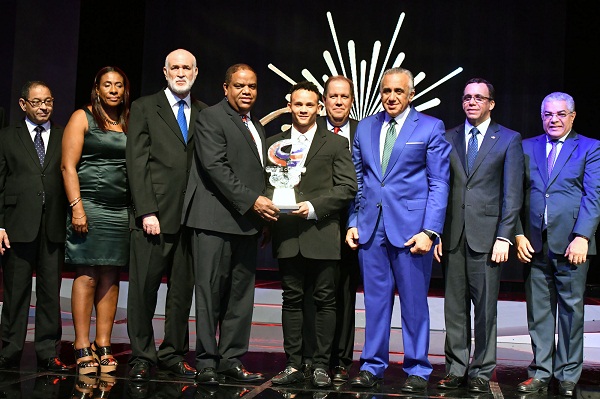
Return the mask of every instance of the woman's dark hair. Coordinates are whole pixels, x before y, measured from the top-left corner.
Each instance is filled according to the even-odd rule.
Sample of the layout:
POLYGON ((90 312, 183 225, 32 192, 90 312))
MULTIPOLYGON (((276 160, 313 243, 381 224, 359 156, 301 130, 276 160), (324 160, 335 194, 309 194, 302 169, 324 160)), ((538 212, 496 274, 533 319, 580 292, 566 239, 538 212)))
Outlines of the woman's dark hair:
POLYGON ((91 92, 91 104, 93 117, 97 125, 104 131, 108 130, 109 126, 104 116, 102 109, 101 101, 97 93, 102 76, 110 72, 115 72, 122 76, 124 83, 124 92, 121 104, 119 104, 118 109, 119 114, 118 121, 124 132, 127 132, 129 112, 130 110, 129 97, 130 85, 129 80, 125 74, 119 67, 107 66, 99 70, 94 79, 94 83, 91 92))

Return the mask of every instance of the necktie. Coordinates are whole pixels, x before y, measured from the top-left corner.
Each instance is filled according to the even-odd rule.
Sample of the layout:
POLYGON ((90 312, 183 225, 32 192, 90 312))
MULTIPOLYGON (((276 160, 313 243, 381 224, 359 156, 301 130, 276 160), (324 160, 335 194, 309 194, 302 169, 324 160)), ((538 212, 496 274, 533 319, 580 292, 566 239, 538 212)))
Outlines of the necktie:
POLYGON ((477 128, 473 127, 470 131, 471 136, 468 143, 467 152, 467 172, 470 173, 476 159, 478 151, 478 144, 477 135, 479 132, 477 128))
POLYGON ((336 125, 333 129, 333 133, 335 134, 339 134, 341 130, 341 128, 337 126, 336 125))
POLYGON ((382 158, 381 165, 382 169, 382 173, 385 173, 397 136, 396 135, 395 127, 396 123, 395 119, 391 119, 389 123, 388 129, 386 133, 382 158))
POLYGON ((554 139, 549 141, 550 145, 552 146, 548 155, 547 161, 547 165, 548 177, 551 175, 555 162, 558 140, 554 139))
POLYGON ((253 141, 255 141, 254 137, 251 132, 248 123, 249 119, 247 115, 241 115, 240 114, 242 121, 250 133, 250 137, 251 137, 253 141))
POLYGON ((186 102, 183 100, 178 101, 179 107, 177 117, 177 121, 182 133, 183 138, 185 143, 187 143, 188 139, 188 127, 186 117, 184 111, 186 102))
POLYGON ((40 163, 43 167, 45 155, 45 151, 43 139, 41 133, 46 130, 43 126, 39 125, 34 129, 36 133, 34 139, 34 146, 36 150, 40 163))

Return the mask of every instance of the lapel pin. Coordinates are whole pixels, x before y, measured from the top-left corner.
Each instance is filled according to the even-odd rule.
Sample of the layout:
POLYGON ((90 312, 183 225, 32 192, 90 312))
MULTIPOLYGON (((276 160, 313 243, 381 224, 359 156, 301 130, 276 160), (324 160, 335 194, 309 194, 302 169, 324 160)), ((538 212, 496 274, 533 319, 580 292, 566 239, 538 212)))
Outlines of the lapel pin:
POLYGON ((496 139, 496 136, 491 136, 491 139, 496 139))

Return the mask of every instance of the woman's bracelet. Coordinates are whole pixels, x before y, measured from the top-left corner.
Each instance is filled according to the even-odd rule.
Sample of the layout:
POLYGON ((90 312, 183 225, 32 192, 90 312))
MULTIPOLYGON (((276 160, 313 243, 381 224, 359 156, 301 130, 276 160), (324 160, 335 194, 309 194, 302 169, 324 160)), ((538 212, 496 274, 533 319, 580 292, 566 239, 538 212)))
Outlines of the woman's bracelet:
POLYGON ((86 215, 86 214, 81 215, 83 216, 78 217, 72 216, 72 219, 82 219, 87 216, 86 215))
POLYGON ((78 197, 76 198, 72 201, 71 201, 69 205, 71 208, 75 206, 75 205, 81 201, 81 197, 78 197))

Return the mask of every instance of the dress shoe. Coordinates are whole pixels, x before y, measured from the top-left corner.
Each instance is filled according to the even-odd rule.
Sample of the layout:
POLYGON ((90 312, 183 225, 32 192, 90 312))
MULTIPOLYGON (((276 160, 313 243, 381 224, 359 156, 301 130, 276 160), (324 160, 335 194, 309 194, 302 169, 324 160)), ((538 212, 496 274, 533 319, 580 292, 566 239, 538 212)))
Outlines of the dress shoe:
POLYGON ((340 366, 335 366, 333 370, 333 381, 340 383, 342 383, 348 381, 349 377, 348 369, 346 367, 340 366))
POLYGON ((531 392, 546 391, 548 387, 548 383, 538 379, 534 378, 530 378, 525 381, 518 384, 517 389, 520 392, 531 392))
POLYGON ((44 361, 38 360, 38 366, 39 364, 42 369, 49 371, 56 372, 62 372, 69 371, 69 367, 64 363, 61 361, 59 357, 51 357, 44 361))
POLYGON ((185 361, 180 361, 170 366, 165 366, 161 367, 161 370, 182 378, 186 378, 191 379, 195 378, 197 373, 196 369, 192 367, 185 361))
POLYGON ((469 391, 471 392, 482 393, 486 393, 490 392, 490 387, 489 380, 487 380, 481 377, 474 377, 476 378, 472 378, 469 382, 469 391))
POLYGON ((312 377, 313 367, 312 369, 312 364, 308 363, 303 363, 301 367, 301 370, 305 377, 305 379, 309 379, 312 377))
POLYGON ((563 396, 569 396, 569 397, 573 396, 574 391, 576 384, 576 382, 570 381, 560 381, 559 386, 559 394, 563 396))
POLYGON ((146 399, 149 395, 149 387, 150 383, 146 381, 129 381, 127 387, 128 398, 139 399, 146 399))
POLYGON ((243 365, 238 365, 238 366, 219 372, 219 374, 223 375, 232 379, 239 382, 247 382, 263 380, 264 378, 263 374, 259 373, 254 373, 247 371, 243 365))
POLYGON ((330 378, 326 370, 322 368, 315 368, 313 372, 312 378, 311 381, 314 387, 327 387, 332 385, 331 379, 330 378))
POLYGON ((360 370, 357 377, 353 378, 350 383, 353 387, 370 388, 376 385, 376 384, 383 379, 377 377, 369 371, 365 370, 360 370))
POLYGON ((134 363, 130 370, 128 374, 131 379, 137 381, 144 381, 150 379, 150 364, 145 361, 141 360, 134 363))
POLYGON ((425 391, 427 387, 427 380, 419 376, 414 375, 410 375, 405 382, 401 388, 401 391, 406 392, 420 393, 425 391))
POLYGON ((287 366, 286 368, 271 379, 272 384, 277 385, 284 385, 304 381, 305 377, 302 371, 294 370, 291 366, 287 366))
POLYGON ((465 379, 461 376, 457 376, 453 374, 447 374, 444 378, 437 383, 437 388, 444 389, 456 389, 460 387, 463 383, 465 379))
POLYGON ((207 385, 219 385, 219 377, 214 367, 208 367, 200 370, 197 374, 195 378, 196 382, 200 384, 207 385))

